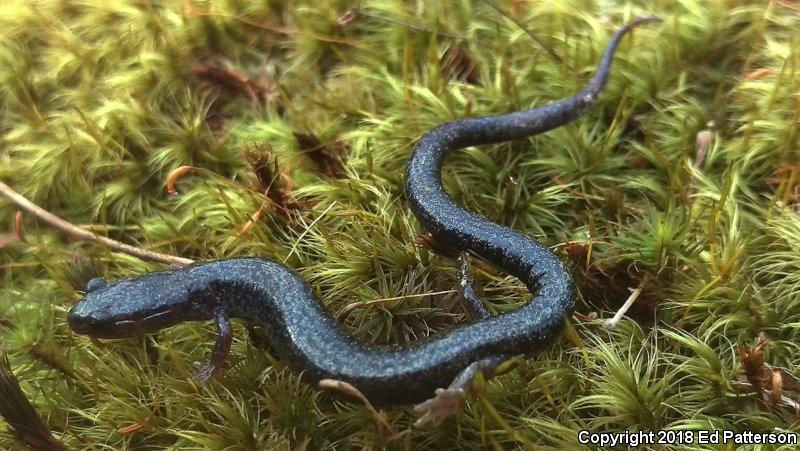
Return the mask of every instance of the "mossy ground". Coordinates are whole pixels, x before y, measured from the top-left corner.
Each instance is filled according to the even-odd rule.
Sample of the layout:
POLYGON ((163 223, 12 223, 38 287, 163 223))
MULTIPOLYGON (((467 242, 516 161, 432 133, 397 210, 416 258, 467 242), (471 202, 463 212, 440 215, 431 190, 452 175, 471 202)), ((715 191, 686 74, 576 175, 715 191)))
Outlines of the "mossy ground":
MULTIPOLYGON (((385 424, 363 406, 308 387, 266 352, 252 348, 240 324, 228 367, 210 384, 199 388, 190 382, 195 363, 206 359, 215 335, 211 324, 184 324, 149 338, 92 343, 69 332, 64 317, 87 279, 98 274, 114 279, 164 267, 71 239, 28 216, 23 219, 26 241, 0 245, 0 332, 17 377, 54 434, 72 448, 160 448, 267 449, 292 447, 507 448, 538 446, 578 448, 577 430, 601 431, 718 428, 762 431, 799 429, 794 411, 760 402, 738 381, 741 365, 737 348, 767 340, 766 362, 798 372, 800 357, 800 7, 795 1, 502 1, 502 5, 538 34, 563 59, 559 63, 525 33, 481 1, 363 0, 349 22, 342 18, 354 1, 8 0, 0 6, 0 179, 50 211, 114 239, 197 260, 250 255, 282 260, 306 277, 332 312, 350 311, 343 323, 368 343, 405 343, 452 328, 467 319, 455 295, 456 261, 433 252, 402 196, 402 172, 416 138, 435 125, 455 118, 509 112, 573 94, 588 78, 611 32, 636 15, 661 15, 666 22, 638 30, 621 47, 609 83, 596 108, 578 122, 529 140, 465 150, 449 160, 443 178, 454 198, 468 208, 541 240, 571 264, 579 292, 572 334, 488 384, 457 418, 432 429, 411 429, 416 415, 408 408, 387 409, 385 424), (600 327, 640 283, 644 289, 629 316, 611 333, 600 327), (164 190, 168 173, 184 164, 205 169, 179 178, 175 196, 164 190), (463 49, 460 80, 439 62, 450 48, 463 49), (264 213, 249 231, 242 230, 259 207, 264 213)), ((476 274, 494 311, 512 310, 528 298, 518 281, 479 263, 476 274)), ((0 227, 11 232, 15 208, 0 198, 0 227)), ((12 435, 0 431, 0 447, 16 448, 12 435)))

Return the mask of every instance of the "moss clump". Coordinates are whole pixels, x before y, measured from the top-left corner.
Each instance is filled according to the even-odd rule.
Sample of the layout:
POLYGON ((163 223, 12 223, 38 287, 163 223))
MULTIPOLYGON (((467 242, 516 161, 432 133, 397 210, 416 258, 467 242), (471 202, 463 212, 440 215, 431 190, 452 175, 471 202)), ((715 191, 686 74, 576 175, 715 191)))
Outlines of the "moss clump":
MULTIPOLYGON (((408 407, 388 410, 384 421, 365 408, 307 387, 266 352, 252 349, 240 327, 230 364, 213 383, 200 389, 189 382, 193 362, 205 360, 215 333, 210 325, 186 324, 147 339, 110 341, 99 347, 69 333, 64 317, 86 279, 98 273, 112 278, 158 269, 157 265, 74 241, 25 217, 26 243, 0 239, 0 331, 16 376, 55 434, 73 449, 100 443, 112 448, 447 447, 578 447, 577 431, 725 428, 740 430, 798 430, 794 411, 762 402, 742 387, 738 347, 768 339, 765 361, 796 372, 800 363, 798 340, 800 301, 800 125, 800 23, 793 2, 725 1, 636 2, 623 5, 580 1, 502 2, 562 57, 559 64, 519 28, 482 2, 361 1, 356 11, 345 1, 7 1, 0 6, 0 179, 54 213, 116 239, 193 259, 251 255, 282 260, 308 278, 332 312, 347 311, 344 326, 371 343, 405 343, 458 326, 465 313, 455 298, 456 262, 436 252, 402 200, 402 172, 416 138, 439 123, 464 116, 508 112, 568 96, 586 81, 612 30, 636 15, 660 14, 666 21, 626 39, 600 103, 583 120, 532 139, 466 150, 449 159, 443 179, 458 203, 552 245, 572 266, 580 294, 570 336, 486 385, 458 419, 426 431, 409 428, 415 417, 408 407), (644 289, 630 316, 612 333, 587 314, 608 318, 640 283, 644 289), (163 189, 168 173, 185 164, 203 169, 178 179, 176 196, 163 189)), ((513 309, 528 298, 515 279, 478 264, 478 279, 495 311, 513 309)), ((11 231, 15 208, 0 199, 0 225, 11 231)), ((2 424, 0 448, 17 446, 2 424)))

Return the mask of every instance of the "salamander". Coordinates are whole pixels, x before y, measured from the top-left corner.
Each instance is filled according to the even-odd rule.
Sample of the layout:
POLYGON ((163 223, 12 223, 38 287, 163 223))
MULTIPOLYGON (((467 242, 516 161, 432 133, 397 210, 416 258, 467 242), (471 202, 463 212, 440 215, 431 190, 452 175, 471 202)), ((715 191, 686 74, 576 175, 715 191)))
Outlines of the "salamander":
POLYGON ((446 396, 463 393, 478 370, 490 377, 499 364, 510 356, 533 353, 555 342, 563 328, 563 318, 573 307, 573 282, 561 261, 538 241, 461 208, 446 194, 441 181, 442 162, 449 153, 465 147, 521 139, 561 126, 583 115, 595 101, 606 83, 613 56, 623 36, 635 26, 659 19, 640 17, 618 30, 607 45, 592 79, 575 96, 532 109, 493 116, 464 119, 442 124, 422 136, 411 156, 405 176, 405 193, 411 210, 436 240, 458 251, 476 255, 518 277, 533 294, 529 303, 513 311, 491 316, 475 293, 465 263, 461 267, 461 295, 478 319, 411 346, 370 346, 353 339, 334 319, 315 296, 311 287, 294 271, 280 263, 260 258, 240 258, 203 262, 185 267, 109 282, 97 278, 89 282, 83 298, 68 313, 68 324, 74 332, 100 338, 124 338, 150 333, 187 321, 215 321, 219 332, 210 363, 202 368, 197 380, 208 380, 223 364, 229 352, 232 336, 230 318, 237 318, 260 328, 266 335, 270 349, 313 384, 325 378, 351 383, 376 405, 383 406, 418 402, 431 398, 420 410, 433 414, 446 396))

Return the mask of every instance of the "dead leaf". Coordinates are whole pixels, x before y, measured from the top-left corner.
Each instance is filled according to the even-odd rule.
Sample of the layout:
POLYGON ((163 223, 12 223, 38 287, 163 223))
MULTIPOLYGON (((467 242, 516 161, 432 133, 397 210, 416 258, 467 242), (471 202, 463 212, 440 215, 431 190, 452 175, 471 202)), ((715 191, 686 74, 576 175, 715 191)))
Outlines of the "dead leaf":
POLYGON ((259 82, 254 81, 243 74, 232 71, 215 62, 203 62, 201 63, 195 63, 190 70, 195 77, 211 86, 231 93, 243 95, 254 102, 261 100, 267 101, 269 103, 274 103, 278 100, 279 96, 276 86, 272 83, 259 82))
POLYGON ((799 403, 785 394, 787 392, 800 393, 800 380, 792 374, 788 369, 767 364, 764 360, 763 350, 770 343, 766 340, 760 342, 752 349, 747 346, 741 346, 739 350, 742 372, 750 386, 755 390, 760 404, 764 410, 774 409, 780 406, 791 407, 795 408, 796 414, 800 415, 799 403))
POLYGON ((471 54, 459 47, 449 47, 440 60, 440 69, 447 80, 458 80, 462 82, 475 85, 479 84, 479 79, 477 67, 477 63, 471 54))

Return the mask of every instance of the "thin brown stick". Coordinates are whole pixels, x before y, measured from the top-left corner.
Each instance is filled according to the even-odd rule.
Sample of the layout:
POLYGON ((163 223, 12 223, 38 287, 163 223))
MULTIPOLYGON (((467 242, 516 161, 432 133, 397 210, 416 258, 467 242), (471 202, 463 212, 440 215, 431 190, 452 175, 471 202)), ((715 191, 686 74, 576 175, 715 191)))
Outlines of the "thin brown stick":
POLYGON ((193 263, 193 260, 172 255, 141 249, 94 233, 83 229, 43 209, 15 191, 4 183, 0 181, 0 193, 25 212, 32 214, 49 225, 63 232, 76 239, 95 242, 107 247, 112 250, 128 254, 143 260, 182 266, 193 263))

